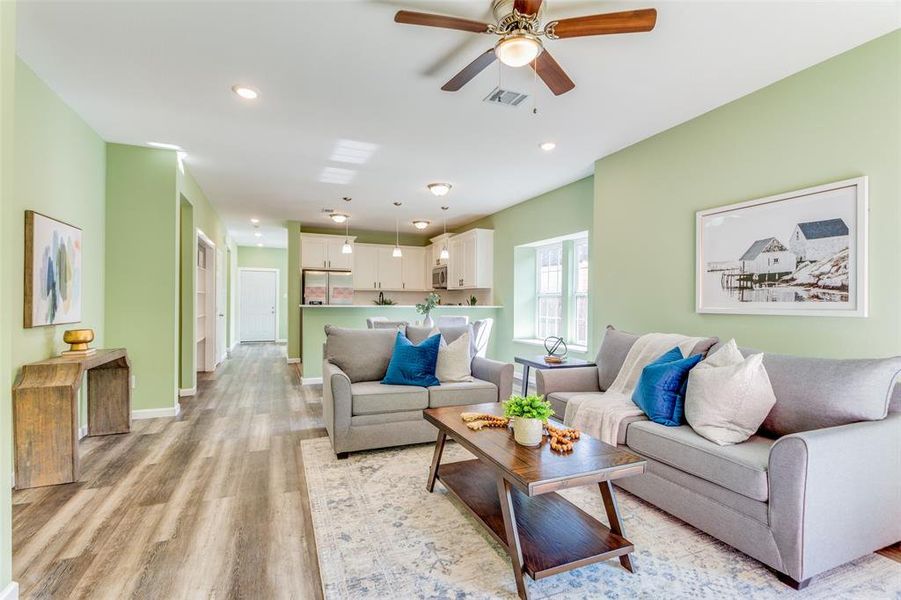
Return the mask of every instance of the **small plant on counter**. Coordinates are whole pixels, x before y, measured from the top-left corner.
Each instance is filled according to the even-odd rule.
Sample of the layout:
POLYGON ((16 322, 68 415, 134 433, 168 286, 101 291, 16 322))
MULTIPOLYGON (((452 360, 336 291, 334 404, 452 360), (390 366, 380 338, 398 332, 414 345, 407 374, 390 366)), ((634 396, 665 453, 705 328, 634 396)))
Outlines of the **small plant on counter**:
POLYGON ((439 305, 441 299, 438 294, 433 292, 428 295, 423 303, 418 303, 415 305, 416 311, 424 317, 422 323, 425 326, 432 326, 433 322, 431 318, 430 313, 435 307, 439 305))
POLYGON ((469 306, 476 306, 478 301, 476 297, 473 295, 465 302, 469 306))
POLYGON ((546 422, 548 418, 554 415, 554 411, 551 406, 550 402, 546 401, 543 396, 537 395, 521 396, 515 395, 510 397, 507 401, 503 403, 504 411, 505 416, 509 418, 516 417, 536 419, 546 422))
POLYGON ((373 300, 373 304, 381 306, 388 306, 395 305, 395 300, 391 299, 384 296, 383 292, 379 292, 379 295, 377 299, 373 300))

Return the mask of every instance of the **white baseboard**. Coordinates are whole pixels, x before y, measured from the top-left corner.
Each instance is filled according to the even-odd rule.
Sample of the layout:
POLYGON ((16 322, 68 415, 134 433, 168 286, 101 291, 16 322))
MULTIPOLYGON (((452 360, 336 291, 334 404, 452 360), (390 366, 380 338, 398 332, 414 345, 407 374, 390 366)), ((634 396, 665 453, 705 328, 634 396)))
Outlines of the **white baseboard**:
POLYGON ((323 384, 323 377, 301 377, 301 381, 302 385, 308 385, 323 384))
POLYGON ((80 440, 87 436, 87 432, 87 425, 80 427, 78 431, 78 439, 80 440))
POLYGON ((167 417, 176 417, 180 412, 180 406, 177 405, 173 407, 152 409, 132 410, 132 419, 136 420, 156 418, 167 417))
POLYGON ((288 357, 286 360, 288 364, 300 364, 301 362, 300 358, 292 358, 288 357))
POLYGON ((189 388, 183 388, 179 389, 179 397, 183 397, 192 396, 196 395, 196 386, 189 388))
POLYGON ((17 582, 12 581, 0 593, 0 600, 17 600, 19 596, 19 587, 17 582))

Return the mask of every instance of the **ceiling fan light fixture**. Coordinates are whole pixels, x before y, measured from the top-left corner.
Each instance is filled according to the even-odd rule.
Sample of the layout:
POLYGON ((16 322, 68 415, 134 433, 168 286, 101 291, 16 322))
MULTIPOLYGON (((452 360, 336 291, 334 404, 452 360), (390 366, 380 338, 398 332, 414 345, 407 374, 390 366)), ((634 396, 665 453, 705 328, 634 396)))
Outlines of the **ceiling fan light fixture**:
POLYGON ((347 215, 340 213, 333 213, 328 216, 336 223, 340 224, 344 223, 348 219, 347 215))
POLYGON ((427 184, 427 187, 431 192, 434 196, 441 197, 447 195, 451 189, 452 185, 448 183, 438 182, 427 184))
POLYGON ((542 43, 539 38, 531 34, 523 32, 515 32, 502 38, 495 46, 495 52, 498 59, 505 65, 516 68, 528 65, 540 55, 543 49, 542 43))
POLYGON ((426 220, 416 220, 412 222, 412 223, 415 228, 419 230, 423 230, 427 228, 430 224, 430 222, 426 220))

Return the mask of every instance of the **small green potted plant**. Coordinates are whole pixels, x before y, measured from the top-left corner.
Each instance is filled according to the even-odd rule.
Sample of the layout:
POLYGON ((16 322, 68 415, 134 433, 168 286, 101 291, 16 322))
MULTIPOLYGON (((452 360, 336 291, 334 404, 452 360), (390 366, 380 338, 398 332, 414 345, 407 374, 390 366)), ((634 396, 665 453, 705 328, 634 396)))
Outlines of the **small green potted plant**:
POLYGON ((533 447, 540 445, 544 426, 548 418, 555 414, 549 402, 539 395, 521 396, 513 395, 503 404, 505 416, 512 419, 515 441, 520 445, 533 447))
POLYGON ((424 303, 417 303, 415 306, 417 312, 423 315, 422 325, 426 327, 433 327, 434 323, 429 313, 440 303, 440 296, 435 293, 430 293, 425 299, 424 303))

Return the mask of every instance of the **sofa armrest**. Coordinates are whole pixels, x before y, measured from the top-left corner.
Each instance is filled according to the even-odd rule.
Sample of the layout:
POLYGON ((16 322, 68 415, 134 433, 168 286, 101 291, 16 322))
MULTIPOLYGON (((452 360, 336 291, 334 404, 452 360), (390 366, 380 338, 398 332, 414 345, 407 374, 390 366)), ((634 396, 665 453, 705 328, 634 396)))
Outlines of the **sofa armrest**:
POLYGON ((349 434, 352 412, 352 402, 351 383, 349 377, 336 365, 324 359, 322 368, 323 378, 323 420, 334 449, 336 453, 344 452, 344 441, 349 434))
POLYGON ((901 540, 901 413, 892 413, 884 420, 863 422, 793 434, 780 438, 772 447, 769 458, 769 522, 782 558, 784 572, 799 582, 824 571, 901 540))
POLYGON ((506 401, 512 394, 513 378, 514 368, 512 364, 476 356, 471 363, 471 370, 474 377, 494 384, 498 390, 498 401, 506 401))
POLYGON ((535 369, 536 386, 538 395, 546 396, 551 393, 558 392, 599 392, 599 380, 597 367, 577 367, 562 369, 535 369))

